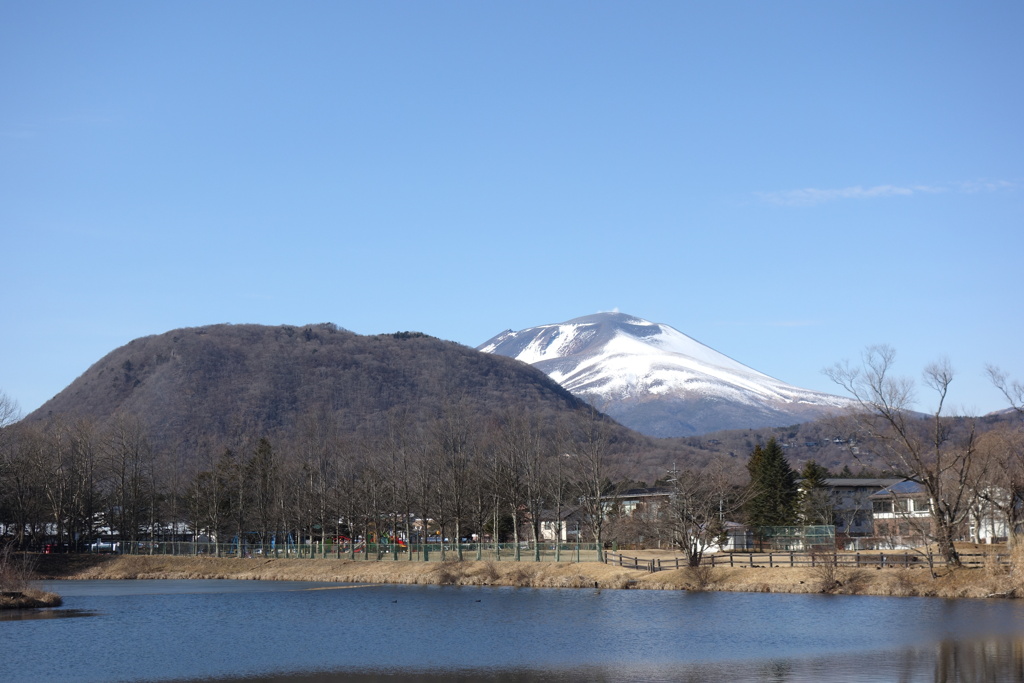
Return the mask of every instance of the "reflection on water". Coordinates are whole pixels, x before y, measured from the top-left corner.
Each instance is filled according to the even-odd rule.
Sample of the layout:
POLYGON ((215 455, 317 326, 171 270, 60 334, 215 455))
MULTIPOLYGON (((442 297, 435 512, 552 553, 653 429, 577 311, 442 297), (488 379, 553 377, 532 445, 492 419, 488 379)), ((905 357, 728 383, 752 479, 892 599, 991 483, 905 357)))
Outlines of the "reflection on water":
MULTIPOLYGON (((993 640, 969 642, 944 641, 934 647, 800 660, 778 660, 650 667, 641 663, 619 666, 593 667, 583 666, 570 670, 468 671, 452 670, 440 672, 359 672, 337 671, 234 678, 216 678, 219 683, 393 683, 408 681, 428 683, 485 681, 489 683, 524 683, 541 681, 551 683, 609 683, 625 681, 649 682, 722 683, 732 682, 767 683, 814 683, 818 682, 869 683, 970 683, 1024 681, 1024 640, 1003 641, 993 640)), ((214 679, 197 679, 196 683, 214 679)))
POLYGON ((943 682, 1024 680, 1024 602, 840 596, 360 585, 241 581, 98 581, 49 584, 46 588, 62 595, 67 609, 34 611, 92 615, 92 619, 34 619, 0 623, 0 681, 133 681, 150 680, 289 681, 293 683, 428 681, 551 681, 559 683, 590 681, 746 681, 790 683, 869 681, 943 682))
POLYGON ((0 622, 7 621, 14 621, 37 620, 70 618, 94 616, 99 613, 93 611, 76 609, 27 609, 23 610, 4 610, 0 611, 0 622))
POLYGON ((948 681, 1024 681, 1024 640, 1001 641, 1000 640, 966 642, 946 641, 940 643, 935 654, 935 681, 944 683, 948 681))

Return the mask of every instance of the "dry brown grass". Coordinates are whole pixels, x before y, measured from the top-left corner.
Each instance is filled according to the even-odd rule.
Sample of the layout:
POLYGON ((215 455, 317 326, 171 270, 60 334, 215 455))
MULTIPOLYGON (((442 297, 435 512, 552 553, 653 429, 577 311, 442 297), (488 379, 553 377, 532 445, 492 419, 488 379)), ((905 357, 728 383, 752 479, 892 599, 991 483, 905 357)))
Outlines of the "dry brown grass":
POLYGON ((35 577, 33 557, 22 553, 14 553, 9 545, 0 549, 0 610, 59 606, 63 602, 58 595, 33 588, 30 584, 35 577))
POLYGON ((45 608, 56 607, 62 605, 62 598, 56 594, 30 588, 27 588, 21 591, 0 593, 0 610, 13 609, 45 608))
POLYGON ((717 577, 717 569, 705 564, 688 567, 684 570, 685 574, 692 583, 692 590, 702 591, 710 589, 717 577))
MULTIPOLYGON (((144 556, 140 557, 111 557, 75 567, 73 571, 50 571, 50 577, 76 579, 194 579, 205 578, 320 581, 330 582, 622 589, 705 590, 792 593, 821 593, 823 578, 810 567, 788 568, 716 568, 705 577, 695 576, 692 570, 684 569, 651 573, 592 562, 575 563, 492 561, 407 562, 323 559, 247 559, 144 556)), ((1021 586, 1018 573, 1001 568, 942 571, 934 580, 925 568, 858 569, 838 567, 830 593, 845 594, 958 597, 1011 597, 1024 594, 1006 589, 1021 586)))
POLYGON ((34 569, 33 556, 22 553, 15 553, 10 545, 0 546, 0 592, 6 593, 21 592, 28 588, 30 581, 34 575, 34 569))
POLYGON ((1010 549, 1011 567, 1007 574, 1006 581, 1009 590, 1013 591, 1015 597, 1024 597, 1024 543, 1020 543, 1010 549))
POLYGON ((815 563, 811 568, 811 572, 815 578, 819 592, 826 593, 831 593, 836 591, 842 586, 842 582, 840 578, 842 571, 838 565, 836 556, 833 554, 822 554, 817 556, 812 554, 815 563))

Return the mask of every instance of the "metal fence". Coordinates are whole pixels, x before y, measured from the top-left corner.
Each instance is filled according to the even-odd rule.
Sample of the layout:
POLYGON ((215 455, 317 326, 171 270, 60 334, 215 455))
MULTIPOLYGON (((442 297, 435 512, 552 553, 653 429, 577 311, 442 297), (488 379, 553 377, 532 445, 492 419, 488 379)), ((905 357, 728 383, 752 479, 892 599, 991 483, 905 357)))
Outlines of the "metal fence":
POLYGON ((104 551, 127 555, 155 555, 297 559, 332 559, 378 561, 440 561, 460 558, 465 560, 567 562, 598 561, 597 544, 589 543, 495 543, 431 543, 427 544, 323 543, 301 544, 287 543, 261 544, 247 543, 163 542, 143 542, 134 544, 122 543, 104 551))
POLYGON ((762 527, 753 530, 754 541, 757 549, 773 551, 808 551, 828 549, 834 549, 836 545, 835 525, 811 525, 809 526, 784 526, 762 527))

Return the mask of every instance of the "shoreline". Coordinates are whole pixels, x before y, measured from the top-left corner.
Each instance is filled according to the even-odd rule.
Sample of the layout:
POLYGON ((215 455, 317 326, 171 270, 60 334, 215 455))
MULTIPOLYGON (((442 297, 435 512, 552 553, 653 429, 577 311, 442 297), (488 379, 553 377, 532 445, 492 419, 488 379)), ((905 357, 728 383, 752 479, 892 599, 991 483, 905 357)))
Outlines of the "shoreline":
POLYGON ((594 562, 473 561, 415 562, 404 560, 291 559, 251 559, 169 556, 44 555, 36 567, 37 580, 72 580, 221 579, 312 581, 318 582, 521 587, 526 588, 589 588, 792 593, 958 598, 1013 598, 1024 594, 1018 572, 1005 568, 941 570, 935 579, 924 568, 831 568, 711 568, 668 570, 653 573, 594 562))
POLYGON ((18 591, 6 591, 0 594, 0 611, 6 610, 25 609, 52 608, 59 607, 64 603, 59 594, 28 588, 18 591))

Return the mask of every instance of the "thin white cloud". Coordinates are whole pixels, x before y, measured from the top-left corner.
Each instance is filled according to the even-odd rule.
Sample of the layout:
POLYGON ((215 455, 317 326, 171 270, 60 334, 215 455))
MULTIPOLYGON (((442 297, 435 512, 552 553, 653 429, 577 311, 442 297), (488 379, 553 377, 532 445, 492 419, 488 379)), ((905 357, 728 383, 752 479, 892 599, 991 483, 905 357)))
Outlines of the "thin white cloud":
POLYGON ((1018 188, 1020 183, 1009 181, 994 181, 983 180, 963 182, 947 185, 911 185, 907 186, 883 185, 868 187, 857 186, 833 189, 806 188, 795 190, 755 193, 762 200, 776 205, 800 207, 813 206, 840 200, 860 200, 891 197, 905 197, 920 194, 937 194, 950 192, 965 193, 991 192, 1018 188))
POLYGON ((760 328, 767 327, 799 328, 806 327, 816 327, 822 324, 820 321, 808 320, 776 320, 760 321, 748 320, 744 321, 736 320, 730 321, 718 321, 713 324, 725 327, 756 327, 760 328))
MULTIPOLYGON (((827 189, 807 188, 796 190, 773 192, 760 192, 756 195, 766 202, 786 206, 812 206, 844 199, 867 199, 874 198, 912 195, 917 191, 923 191, 924 188, 904 187, 889 185, 883 185, 866 188, 859 186, 835 189, 827 189)), ((942 191, 936 188, 927 188, 932 191, 942 191)))
POLYGON ((999 180, 992 181, 988 180, 978 180, 976 181, 969 181, 958 183, 956 187, 958 192, 968 193, 991 192, 1003 190, 1010 190, 1018 188, 1020 184, 1011 181, 999 180))

